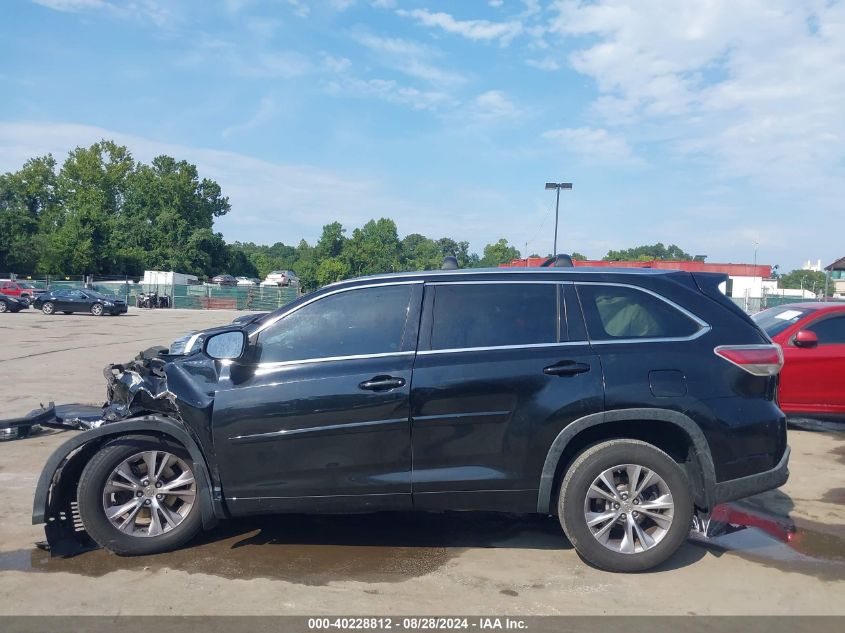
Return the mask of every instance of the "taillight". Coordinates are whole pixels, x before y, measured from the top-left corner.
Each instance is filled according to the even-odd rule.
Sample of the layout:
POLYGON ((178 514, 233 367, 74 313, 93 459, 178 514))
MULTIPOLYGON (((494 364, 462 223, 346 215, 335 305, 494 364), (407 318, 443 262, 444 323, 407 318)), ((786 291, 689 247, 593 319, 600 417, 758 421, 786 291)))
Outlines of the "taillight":
POLYGON ((758 345, 725 345, 716 347, 713 352, 751 374, 757 376, 773 376, 779 373, 783 365, 783 353, 779 344, 762 344, 758 345))

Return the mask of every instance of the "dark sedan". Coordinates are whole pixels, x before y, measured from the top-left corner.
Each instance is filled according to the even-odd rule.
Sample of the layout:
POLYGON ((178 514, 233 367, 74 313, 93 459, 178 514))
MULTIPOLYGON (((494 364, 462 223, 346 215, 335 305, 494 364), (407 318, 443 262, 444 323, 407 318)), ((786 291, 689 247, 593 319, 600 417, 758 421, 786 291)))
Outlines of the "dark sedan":
POLYGON ((87 312, 95 316, 101 316, 105 314, 118 315, 127 312, 127 305, 125 301, 114 296, 108 296, 86 288, 62 288, 47 292, 37 297, 33 303, 35 309, 41 309, 44 314, 50 315, 60 312, 68 314, 75 312, 87 312))
POLYGON ((0 313, 13 312, 17 312, 28 307, 29 306, 20 300, 14 297, 0 294, 0 313))

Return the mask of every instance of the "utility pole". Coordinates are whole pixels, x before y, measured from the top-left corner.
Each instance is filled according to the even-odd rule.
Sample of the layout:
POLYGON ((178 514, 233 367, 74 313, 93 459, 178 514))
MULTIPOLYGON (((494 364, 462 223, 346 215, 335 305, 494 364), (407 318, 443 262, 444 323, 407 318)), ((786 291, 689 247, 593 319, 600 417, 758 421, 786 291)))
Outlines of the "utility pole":
POLYGON ((555 220, 554 243, 552 257, 556 257, 557 253, 558 222, 559 214, 559 210, 560 190, 565 189, 572 190, 572 183, 552 183, 548 182, 544 185, 546 190, 556 190, 555 220))

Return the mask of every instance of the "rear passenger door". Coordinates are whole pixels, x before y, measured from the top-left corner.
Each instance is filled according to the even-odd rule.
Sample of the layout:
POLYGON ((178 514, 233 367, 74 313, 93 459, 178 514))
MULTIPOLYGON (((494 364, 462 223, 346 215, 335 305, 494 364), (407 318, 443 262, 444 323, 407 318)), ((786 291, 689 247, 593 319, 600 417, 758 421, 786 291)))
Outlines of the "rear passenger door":
POLYGON ((712 349, 699 349, 697 339, 711 329, 707 324, 679 305, 650 290, 625 284, 580 282, 576 284, 588 330, 590 341, 600 356, 605 376, 606 410, 643 407, 669 408, 683 411, 693 402, 689 395, 690 385, 711 377, 701 369, 708 366, 703 359, 712 357, 712 349))
POLYGON ((411 396, 413 465, 412 482, 415 508, 481 509, 535 512, 542 466, 551 443, 565 425, 577 418, 603 409, 602 370, 587 341, 579 312, 567 322, 567 305, 571 310, 575 297, 573 287, 556 282, 449 282, 427 283, 411 396))

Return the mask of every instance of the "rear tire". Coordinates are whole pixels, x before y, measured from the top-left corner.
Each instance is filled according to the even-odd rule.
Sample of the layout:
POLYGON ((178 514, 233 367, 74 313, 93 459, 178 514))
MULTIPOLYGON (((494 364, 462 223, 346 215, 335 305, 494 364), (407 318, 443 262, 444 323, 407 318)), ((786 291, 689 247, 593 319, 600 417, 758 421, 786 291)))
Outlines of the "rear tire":
POLYGON ((201 528, 201 512, 199 495, 194 477, 196 469, 187 451, 179 445, 159 438, 123 437, 108 443, 91 458, 81 475, 78 488, 79 512, 86 531, 99 545, 119 555, 144 555, 160 553, 180 547, 196 535, 201 528), (156 470, 150 475, 150 464, 156 470))
POLYGON ((592 446, 576 457, 563 479, 558 500, 558 515, 564 532, 581 557, 594 566, 611 572, 639 572, 655 567, 673 555, 685 540, 690 530, 693 512, 692 494, 684 471, 669 455, 652 445, 638 440, 615 439, 592 446))
POLYGON ((6 303, 4 301, 0 301, 0 313, 4 313, 7 312, 8 308, 6 303))
POLYGON ((42 312, 46 315, 53 315, 55 312, 55 306, 52 302, 48 301, 43 303, 42 308, 42 312))

